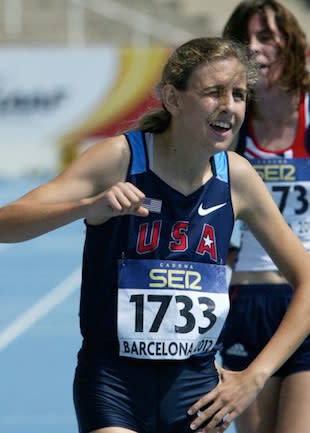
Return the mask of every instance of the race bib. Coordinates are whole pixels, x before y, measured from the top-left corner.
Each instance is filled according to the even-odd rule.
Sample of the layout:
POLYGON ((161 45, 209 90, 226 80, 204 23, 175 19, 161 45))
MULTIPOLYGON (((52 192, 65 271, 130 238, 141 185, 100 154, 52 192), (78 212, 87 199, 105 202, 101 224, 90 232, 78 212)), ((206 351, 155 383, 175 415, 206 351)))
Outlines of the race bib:
POLYGON ((120 356, 143 359, 165 360, 176 360, 185 359, 193 355, 208 352, 213 348, 221 331, 229 309, 229 300, 225 266, 191 262, 160 260, 119 260, 118 295, 118 336, 120 347, 120 356))
POLYGON ((261 176, 287 222, 294 232, 309 250, 310 236, 310 159, 278 159, 255 159, 250 161, 260 176, 261 176))

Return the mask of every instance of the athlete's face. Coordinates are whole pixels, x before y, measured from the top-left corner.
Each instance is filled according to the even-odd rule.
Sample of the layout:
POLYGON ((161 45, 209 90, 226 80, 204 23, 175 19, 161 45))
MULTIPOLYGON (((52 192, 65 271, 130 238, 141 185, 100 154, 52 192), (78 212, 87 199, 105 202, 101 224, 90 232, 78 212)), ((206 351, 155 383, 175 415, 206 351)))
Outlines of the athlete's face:
POLYGON ((283 35, 280 32, 276 24, 275 19, 274 12, 270 10, 266 10, 268 27, 267 28, 259 14, 255 14, 248 22, 248 36, 250 49, 256 53, 256 59, 260 66, 260 70, 258 87, 265 87, 267 88, 277 82, 283 71, 283 58, 279 53, 279 48, 284 46, 285 42, 283 35))
POLYGON ((192 141, 200 144, 205 147, 207 145, 218 151, 227 149, 238 131, 244 119, 247 91, 247 85, 245 67, 235 58, 229 58, 229 59, 216 61, 201 65, 194 70, 188 82, 186 91, 177 91, 177 95, 180 113, 176 120, 177 124, 185 138, 190 136, 192 141))

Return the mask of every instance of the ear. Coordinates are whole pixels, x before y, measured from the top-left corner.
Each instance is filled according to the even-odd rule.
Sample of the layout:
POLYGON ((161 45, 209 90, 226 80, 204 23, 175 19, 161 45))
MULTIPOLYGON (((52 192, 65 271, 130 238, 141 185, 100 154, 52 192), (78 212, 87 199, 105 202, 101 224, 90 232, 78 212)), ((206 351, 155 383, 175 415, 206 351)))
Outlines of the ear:
POLYGON ((178 92, 176 88, 171 84, 165 84, 162 90, 162 102, 167 111, 171 113, 172 117, 178 114, 180 109, 179 105, 178 92))

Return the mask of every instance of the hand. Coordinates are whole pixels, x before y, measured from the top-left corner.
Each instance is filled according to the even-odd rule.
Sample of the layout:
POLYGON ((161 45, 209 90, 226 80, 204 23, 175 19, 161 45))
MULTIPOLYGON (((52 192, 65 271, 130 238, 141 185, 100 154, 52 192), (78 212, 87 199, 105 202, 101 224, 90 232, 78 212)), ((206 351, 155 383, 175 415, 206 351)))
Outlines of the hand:
POLYGON ((255 376, 247 370, 236 372, 226 370, 221 367, 217 366, 220 376, 220 382, 215 388, 195 403, 189 410, 190 415, 196 414, 197 416, 193 421, 191 425, 192 430, 198 429, 199 432, 212 433, 221 433, 225 431, 237 416, 241 414, 254 400, 262 387, 255 376), (203 428, 198 428, 203 424, 203 428))
POLYGON ((145 197, 144 193, 132 184, 128 182, 119 182, 110 188, 94 197, 91 198, 91 204, 88 212, 87 219, 88 223, 97 224, 106 220, 109 218, 121 215, 132 214, 143 217, 147 216, 149 212, 143 205, 143 200, 145 197))

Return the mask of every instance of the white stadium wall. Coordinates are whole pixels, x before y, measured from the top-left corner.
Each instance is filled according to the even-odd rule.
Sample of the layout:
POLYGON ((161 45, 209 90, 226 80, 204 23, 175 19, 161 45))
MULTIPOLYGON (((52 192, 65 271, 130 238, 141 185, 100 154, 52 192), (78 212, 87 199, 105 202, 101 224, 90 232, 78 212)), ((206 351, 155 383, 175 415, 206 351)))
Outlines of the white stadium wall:
POLYGON ((99 46, 80 48, 48 47, 18 47, 0 48, 0 177, 56 172, 65 163, 62 159, 64 154, 73 156, 78 152, 78 148, 87 137, 98 136, 106 131, 110 134, 117 125, 121 126, 122 120, 130 118, 130 111, 134 115, 138 114, 140 108, 144 107, 159 77, 159 72, 167 55, 167 48, 122 49, 111 46, 99 46))

